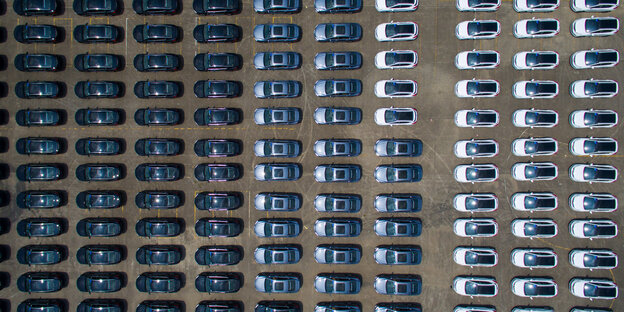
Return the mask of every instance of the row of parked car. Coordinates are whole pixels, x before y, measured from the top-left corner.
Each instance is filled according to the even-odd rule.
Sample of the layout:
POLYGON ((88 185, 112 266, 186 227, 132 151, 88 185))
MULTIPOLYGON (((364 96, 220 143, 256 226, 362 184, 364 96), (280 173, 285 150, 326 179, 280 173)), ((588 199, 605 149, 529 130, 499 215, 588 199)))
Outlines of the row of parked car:
MULTIPOLYGON (((618 227, 616 223, 608 219, 572 219, 568 225, 570 235, 576 238, 599 239, 608 239, 617 236, 618 231, 618 227)), ((517 237, 524 238, 550 238, 555 237, 558 233, 558 226, 556 222, 551 219, 541 218, 519 218, 512 221, 510 226, 512 234, 517 237)), ((498 234, 498 225, 495 219, 491 218, 461 218, 455 220, 453 227, 455 234, 461 237, 492 237, 498 234)))
MULTIPOLYGON (((586 50, 581 50, 574 53, 570 56, 570 64, 573 69, 588 69, 607 68, 616 66, 619 62, 619 52, 614 49, 592 49, 586 50)), ((556 68, 559 64, 559 54, 555 51, 542 51, 532 50, 518 52, 513 56, 512 63, 513 67, 518 70, 546 70, 556 68)), ((463 51, 458 53, 455 58, 455 66, 459 69, 492 69, 500 66, 500 53, 493 50, 475 50, 469 51, 463 51)))
MULTIPOLYGON (((592 1, 578 0, 570 0, 570 6, 573 12, 611 12, 619 6, 619 0, 596 0, 592 1)), ((554 12, 560 5, 560 0, 513 0, 513 7, 516 12, 554 12)), ((501 0, 456 0, 456 8, 462 12, 496 12, 501 5, 501 0)))
MULTIPOLYGON (((569 88, 569 93, 573 98, 582 99, 607 98, 612 98, 618 94, 618 85, 617 81, 608 79, 597 79, 591 78, 572 82, 569 88)), ((518 99, 542 99, 553 98, 557 96, 559 92, 559 86, 557 82, 548 80, 538 80, 533 79, 514 83, 512 90, 512 95, 518 99)), ((500 93, 500 82, 490 79, 478 79, 474 78, 471 80, 461 80, 456 83, 454 91, 456 96, 460 98, 472 98, 495 97, 500 93)))
MULTIPOLYGON (((587 193, 577 192, 571 194, 568 199, 568 204, 571 210, 578 212, 612 212, 616 210, 618 206, 618 199, 613 194, 607 193, 587 193)), ((520 211, 536 212, 541 211, 554 211, 558 206, 558 199, 556 195, 550 192, 516 192, 510 198, 511 207, 515 210, 520 211)), ((454 196, 453 201, 453 207, 458 211, 474 213, 481 212, 492 212, 497 210, 499 206, 499 199, 494 193, 461 193, 454 196)))

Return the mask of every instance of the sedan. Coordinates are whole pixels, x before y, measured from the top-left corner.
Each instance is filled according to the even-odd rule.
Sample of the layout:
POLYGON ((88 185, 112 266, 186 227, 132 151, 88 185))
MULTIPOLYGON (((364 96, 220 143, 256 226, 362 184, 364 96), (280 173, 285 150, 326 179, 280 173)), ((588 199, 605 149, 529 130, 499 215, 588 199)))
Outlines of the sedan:
POLYGON ((569 222, 569 231, 571 235, 577 238, 587 238, 591 240, 595 238, 600 239, 608 239, 617 236, 618 230, 617 224, 610 220, 606 219, 575 219, 569 222))
POLYGON ((362 223, 359 219, 349 218, 320 218, 315 221, 314 226, 314 230, 316 235, 320 237, 356 237, 360 235, 362 228, 362 223))
POLYGON ((255 222, 254 227, 254 232, 257 236, 261 238, 280 237, 296 237, 300 234, 301 230, 301 224, 300 220, 296 219, 280 218, 282 219, 269 219, 263 218, 255 222))
POLYGON ((389 108, 381 108, 376 110, 374 117, 375 122, 379 125, 388 125, 392 126, 397 125, 412 125, 416 123, 417 119, 417 110, 413 108, 405 107, 407 108, 397 108, 391 107, 389 108))
POLYGON ((300 273, 266 272, 258 274, 255 279, 254 286, 257 291, 263 293, 296 293, 300 290, 302 282, 302 277, 300 273))
POLYGON ((601 80, 592 78, 588 80, 578 80, 573 82, 570 86, 570 95, 575 98, 610 98, 616 96, 618 92, 618 83, 613 80, 601 80))
MULTIPOLYGON (((26 299, 20 303, 17 307, 17 312, 35 311, 39 311, 60 312, 67 311, 67 302, 63 300, 55 299, 26 299)), ((83 312, 80 310, 76 310, 79 311, 83 312)))
POLYGON ((216 211, 229 210, 233 210, 237 209, 242 206, 243 199, 242 195, 236 192, 201 192, 196 195, 194 202, 197 209, 201 210, 216 211))
POLYGON ((145 209, 175 209, 183 204, 182 194, 176 191, 143 191, 138 193, 135 198, 135 203, 138 208, 145 209))
POLYGON ((18 249, 16 257, 20 264, 33 265, 51 265, 59 263, 67 258, 67 249, 65 246, 57 245, 28 245, 18 249))
POLYGON ((178 164, 161 164, 150 163, 146 164, 141 164, 135 168, 135 176, 138 181, 157 182, 164 182, 177 181, 183 177, 182 166, 178 164))
POLYGON ((511 149, 514 155, 519 156, 547 156, 555 154, 558 151, 557 142, 554 138, 534 138, 532 137, 527 139, 515 139, 512 143, 511 149))
POLYGON ((574 0, 569 3, 573 12, 609 12, 617 8, 619 4, 619 0, 574 0))
POLYGON ((550 69, 556 68, 559 64, 559 55, 554 51, 540 51, 533 50, 527 51, 519 52, 514 55, 512 64, 515 69, 520 70, 550 69))
POLYGON ((389 212, 393 213, 404 212, 411 212, 411 213, 420 211, 422 208, 422 196, 418 194, 410 193, 393 193, 389 194, 380 194, 375 197, 374 205, 376 210, 379 212, 389 212))
POLYGON ((24 44, 39 43, 54 43, 58 42, 62 40, 60 28, 56 26, 45 24, 34 24, 36 25, 23 24, 15 27, 14 32, 14 36, 15 40, 19 42, 24 44))
MULTIPOLYGON (((62 192, 50 190, 44 191, 25 191, 21 192, 17 195, 16 202, 17 206, 21 208, 32 209, 50 209, 59 207, 65 204, 65 196, 62 192)), ((27 225, 26 228, 27 228, 33 225, 27 225)))
POLYGON ((53 81, 18 81, 15 86, 15 94, 18 98, 27 99, 38 99, 53 98, 57 98, 61 97, 65 85, 61 82, 53 81))
POLYGON ((389 183, 412 182, 419 182, 422 178, 422 168, 420 165, 408 164, 404 164, 400 165, 398 164, 396 165, 381 165, 376 167, 374 175, 376 180, 381 183, 389 183))
POLYGON ((301 195, 295 193, 271 192, 263 192, 256 195, 254 201, 254 205, 257 210, 264 211, 296 211, 300 209, 302 201, 301 195))
POLYGON ((19 15, 24 16, 52 16, 58 14, 59 5, 57 1, 55 0, 31 1, 33 0, 17 0, 13 2, 13 8, 15 12, 19 15))
POLYGON ((259 264, 295 264, 299 262, 301 258, 302 254, 302 250, 300 246, 296 245, 260 245, 255 249, 254 254, 255 261, 259 264))
POLYGON ((116 43, 122 40, 121 30, 117 26, 110 24, 85 24, 83 25, 79 25, 74 28, 73 35, 74 39, 78 42, 87 44, 96 43, 116 43))
POLYGON ((168 272, 147 272, 138 276, 136 282, 136 288, 141 292, 145 292, 150 294, 155 293, 175 293, 179 291, 183 286, 183 281, 184 277, 180 273, 168 272))
POLYGON ((321 244, 316 247, 314 251, 314 257, 317 263, 322 264, 356 264, 360 262, 361 258, 361 247, 357 245, 341 244, 321 244))
POLYGON ((321 183, 330 182, 344 182, 349 183, 358 182, 361 177, 361 166, 352 164, 329 164, 327 165, 319 165, 315 167, 314 172, 314 177, 317 182, 323 182, 321 183))
POLYGON ((320 107, 315 110, 314 115, 314 119, 317 124, 324 125, 341 125, 339 124, 350 125, 358 124, 361 122, 361 118, 362 114, 361 109, 353 107, 320 107))
POLYGON ((276 98, 292 98, 299 97, 301 94, 302 85, 299 81, 287 80, 283 80, 281 81, 259 81, 254 84, 254 93, 256 97, 261 99, 276 98))
POLYGON ((302 174, 302 170, 300 165, 296 163, 261 163, 255 166, 254 173, 256 180, 261 181, 294 181, 300 178, 302 174))
POLYGON ((513 165, 512 170, 512 176, 515 180, 520 181, 532 181, 554 180, 558 175, 558 169, 556 165, 552 163, 548 162, 542 162, 536 163, 530 162, 532 163, 517 163, 513 165))
POLYGON ((179 154, 182 150, 182 146, 183 142, 181 140, 177 139, 144 138, 136 141, 135 146, 135 151, 138 155, 143 156, 174 156, 179 154))
POLYGON ((125 278, 123 273, 115 272, 86 272, 79 276, 76 282, 77 287, 79 291, 91 293, 107 293, 116 292, 122 289, 125 283, 125 278))
POLYGON ((375 7, 378 12, 410 12, 414 11, 418 8, 419 0, 375 0, 375 7))
POLYGON ((124 63, 122 56, 113 54, 91 54, 88 53, 84 54, 79 54, 75 57, 74 62, 74 66, 78 71, 83 72, 95 72, 118 71, 123 69, 124 63))
POLYGON ((329 194, 320 194, 315 197, 314 202, 314 206, 317 211, 322 212, 331 212, 338 213, 342 212, 349 213, 355 213, 360 211, 362 203, 362 199, 359 195, 349 194, 338 194, 333 193, 329 194))
POLYGON ((133 36, 135 40, 139 43, 174 43, 180 41, 180 34, 181 30, 178 26, 170 24, 146 24, 142 25, 137 25, 133 30, 133 36))
POLYGON ((86 209, 112 209, 120 207, 124 201, 125 194, 120 191, 84 191, 79 193, 76 197, 76 202, 79 208, 86 209))
POLYGON ((27 272, 18 277, 16 283, 19 291, 31 293, 48 293, 57 292, 68 285, 67 273, 51 272, 27 272))
POLYGON ((314 284, 315 290, 320 293, 331 294, 349 294, 354 295, 359 293, 361 288, 362 280, 360 275, 348 273, 320 273, 315 277, 314 284))
POLYGON ((296 24, 259 24, 254 27, 253 31, 253 35, 256 42, 284 42, 289 43, 296 42, 300 40, 302 31, 300 26, 296 24))
POLYGON ((145 300, 140 303, 137 307, 138 312, 151 312, 160 311, 164 310, 174 312, 180 312, 184 311, 184 305, 183 301, 167 300, 145 300))
POLYGON ((293 13, 297 13, 301 11, 301 0, 285 0, 287 1, 279 0, 253 0, 253 6, 255 13, 268 14, 276 14, 293 13))
POLYGON ((19 181, 33 182, 34 181, 53 181, 63 179, 66 175, 64 165, 58 164, 48 164, 38 163, 36 164, 31 164, 21 165, 17 167, 16 171, 16 175, 19 181))
POLYGON ((178 0, 132 0, 132 6, 135 12, 140 15, 170 15, 178 13, 180 9, 180 6, 178 0))
POLYGON ((495 297, 498 293, 498 285, 495 279, 491 277, 475 276, 457 276, 453 281, 452 289, 458 294, 463 296, 478 297, 495 297))
POLYGON ((538 238, 550 238, 554 237, 558 234, 557 223, 550 219, 514 219, 511 224, 511 231, 514 236, 522 238, 531 238, 529 239, 538 238))
POLYGON ((82 247, 77 251, 76 256, 77 261, 81 264, 94 265, 113 265, 119 263, 123 260, 125 251, 125 247, 117 245, 88 245, 82 247))
POLYGON ((494 211, 498 209, 498 199, 496 195, 492 193, 461 193, 454 196, 453 201, 453 207, 458 211, 474 213, 475 212, 490 212, 494 211))
POLYGON ((261 70, 291 70, 300 68, 301 64, 301 57, 300 53, 287 51, 285 52, 278 51, 276 52, 260 52, 255 54, 253 63, 255 68, 261 70))
POLYGON ((580 278, 576 277, 571 279, 569 283, 569 289, 572 294, 573 295, 580 298, 587 298, 591 300, 596 299, 604 299, 613 300, 618 297, 618 287, 612 280, 599 278, 580 278))
POLYGON ((73 8, 76 13, 81 16, 111 16, 121 14, 122 8, 118 1, 119 0, 74 0, 73 4, 73 8))
POLYGON ((376 247, 373 255, 375 260, 377 264, 390 265, 417 265, 421 263, 422 257, 422 251, 420 247, 412 245, 381 245, 376 247))
POLYGON ((375 84, 374 91, 376 96, 382 98, 407 97, 412 97, 416 95, 418 90, 417 86, 417 82, 413 80, 396 80, 392 79, 390 80, 383 80, 379 81, 375 84))
POLYGON ((323 157, 352 157, 357 156, 361 153, 362 145, 360 140, 354 139, 322 139, 315 142, 313 149, 316 156, 323 157))
POLYGON ((296 107, 265 107, 256 109, 254 113, 254 122, 259 125, 292 125, 300 123, 302 118, 301 115, 302 114, 300 109, 296 107))
POLYGON ((573 164, 569 169, 569 175, 572 180, 576 182, 601 183, 611 183, 617 180, 618 170, 614 166, 601 164, 573 164))
POLYGON ((457 111, 454 117, 454 121, 456 126, 461 127, 495 127, 499 122, 499 113, 493 110, 484 110, 473 109, 469 110, 461 110, 457 111))
POLYGON ((52 155, 56 154, 61 153, 64 147, 62 139, 52 138, 28 137, 18 139, 16 143, 16 150, 19 154, 26 155, 38 154, 45 155, 52 155))
POLYGON ((183 257, 183 250, 181 246, 171 245, 146 245, 137 249, 136 255, 136 259, 139 264, 148 265, 174 265, 180 262, 183 257))
POLYGON ((570 62, 571 66, 575 69, 584 69, 607 68, 616 66, 619 62, 619 54, 617 50, 613 49, 593 49, 588 50, 583 50, 575 52, 570 58, 570 62))
POLYGON ((134 67, 140 72, 155 72, 166 71, 170 72, 179 70, 181 66, 182 60, 180 55, 165 53, 146 53, 144 54, 137 54, 133 61, 134 67))
POLYGON ((546 80, 540 81, 533 79, 529 81, 519 81, 514 84, 512 88, 512 93, 515 98, 520 99, 530 99, 553 98, 557 96, 559 91, 558 83, 553 81, 546 80))
POLYGON ((514 0, 513 5, 515 12, 552 12, 558 8, 560 4, 559 0, 514 0))
POLYGON ((64 57, 60 55, 52 54, 35 54, 25 53, 16 55, 14 62, 15 68, 20 71, 27 72, 54 72, 59 71, 64 69, 64 57))
POLYGON ((510 256, 512 264, 518 267, 523 268, 528 268, 532 270, 534 268, 552 268, 556 267, 558 262, 557 258, 557 254, 551 249, 545 248, 517 248, 512 250, 510 256))
POLYGON ((410 50, 396 50, 392 49, 388 51, 383 51, 376 54, 375 59, 375 66, 379 69, 393 69, 414 68, 418 63, 418 55, 416 51, 410 50))
POLYGON ((243 63, 243 59, 241 55, 234 53, 200 53, 195 56, 193 63, 196 70, 201 71, 229 71, 238 70, 242 67, 243 63))
POLYGON ((302 312, 302 304, 298 301, 283 301, 285 300, 277 301, 273 300, 269 301, 265 300, 257 303, 255 307, 254 311, 259 312, 302 312))
POLYGON ((456 219, 454 222, 453 229, 455 234, 461 237, 479 238, 480 237, 492 237, 498 234, 498 225, 494 219, 490 218, 471 218, 469 219, 456 219))
POLYGON ((474 19, 471 21, 465 21, 461 22, 456 26, 455 33, 456 37, 461 40, 470 39, 493 39, 499 36, 501 30, 501 26, 499 21, 493 20, 478 20, 474 19))
POLYGON ((254 145, 254 154, 259 157, 296 157, 300 155, 302 150, 301 143, 295 140, 285 140, 265 139, 256 141, 254 145))
POLYGON ((314 91, 317 97, 352 97, 360 95, 362 91, 362 84, 361 80, 357 79, 321 79, 316 82, 314 86, 314 91))
POLYGON ((124 176, 124 169, 123 165, 119 164, 84 164, 77 167, 76 172, 76 176, 78 180, 87 182, 112 181, 121 180, 124 176))
POLYGON ((194 172, 195 177, 198 181, 215 182, 221 182, 234 181, 240 179, 242 176, 242 169, 240 165, 236 164, 200 164, 195 167, 194 172))
POLYGON ((380 274, 375 277, 374 287, 376 292, 379 294, 388 295, 398 295, 409 296, 420 295, 422 288, 422 282, 419 275, 407 274, 380 274))
POLYGON ((135 114, 134 117, 135 122, 139 125, 146 126, 159 126, 176 125, 181 123, 181 117, 182 111, 178 109, 174 108, 156 108, 152 109, 149 108, 145 109, 138 109, 135 114))
POLYGON ((96 98, 117 98, 123 96, 123 92, 124 86, 122 82, 112 81, 90 81, 81 81, 77 82, 74 89, 76 96, 83 99, 96 98))
POLYGON ((412 218, 380 218, 375 221, 375 223, 373 227, 376 234, 381 237, 416 237, 420 236, 422 229, 422 224, 420 219, 412 218))
POLYGON ((337 0, 315 0, 314 3, 315 9, 317 13, 325 14, 326 13, 353 13, 361 11, 362 7, 362 0, 349 0, 345 1, 337 0))
POLYGON ((386 157, 416 157, 421 155, 423 146, 421 141, 417 139, 382 139, 377 141, 374 148, 377 156, 386 157))
POLYGON ((455 143, 454 148, 454 152, 456 157, 461 158, 469 158, 492 157, 498 155, 499 151, 498 143, 494 140, 486 139, 475 140, 474 138, 470 140, 461 140, 455 143))
POLYGON ((614 17, 591 17, 587 18, 581 18, 577 19, 571 24, 570 29, 571 34, 575 37, 609 36, 615 34, 619 29, 619 20, 614 17))
POLYGON ((517 277, 511 280, 511 289, 513 293, 517 296, 522 297, 528 297, 532 299, 535 297, 542 298, 549 298, 554 297, 558 294, 557 285, 552 278, 524 277, 517 277))
POLYGON ((510 199, 512 208, 519 211, 527 211, 531 212, 538 211, 551 211, 557 208, 558 204, 557 197, 553 193, 545 192, 517 192, 512 195, 510 199))
POLYGON ((357 41, 361 39, 362 35, 362 27, 357 23, 321 23, 316 26, 314 30, 314 36, 317 42, 346 42, 357 41))
POLYGON ((230 157, 235 156, 240 154, 242 150, 242 144, 239 140, 217 139, 203 139, 195 142, 194 149, 196 155, 202 157, 230 157))
POLYGON ((196 41, 200 43, 206 43, 231 42, 235 42, 239 41, 242 37, 242 29, 240 26, 233 24, 201 24, 196 26, 193 30, 193 36, 196 41))
POLYGON ((520 109, 513 112, 512 119, 512 123, 517 127, 528 127, 532 128, 536 127, 551 128, 558 124, 558 113, 553 110, 545 110, 532 108, 530 109, 520 109))
POLYGON ((459 69, 492 69, 498 67, 500 64, 500 53, 496 51, 490 50, 474 50, 470 51, 464 51, 457 54, 455 58, 455 66, 459 69))
POLYGON ((453 252, 453 259, 457 264, 465 266, 476 267, 492 267, 498 264, 498 254, 494 248, 484 247, 456 247, 453 252))
POLYGON ((361 53, 357 52, 349 51, 344 52, 323 52, 317 53, 314 59, 314 62, 316 69, 323 70, 348 70, 359 69, 362 65, 362 57, 361 53))
POLYGON ((594 269, 606 269, 610 270, 616 268, 618 264, 618 257, 615 253, 610 250, 606 249, 572 249, 569 254, 569 261, 571 265, 577 268, 593 270, 594 269))
POLYGON ((375 29, 375 37, 378 41, 382 42, 391 41, 408 41, 415 40, 418 36, 418 25, 413 22, 391 22, 389 23, 383 23, 378 25, 375 29))
POLYGON ((195 224, 195 230, 198 236, 211 238, 218 237, 235 237, 241 234, 243 230, 243 225, 241 220, 236 218, 200 218, 195 224))
POLYGON ((597 138, 591 137, 589 138, 575 138, 570 141, 569 146, 571 154, 578 156, 585 156, 608 155, 612 155, 616 153, 618 149, 618 144, 616 140, 612 138, 597 138))
POLYGON ((461 12, 465 12, 469 11, 474 12, 491 12, 495 11, 499 8, 501 4, 501 0, 456 0, 456 8, 461 12))
POLYGON ((497 180, 499 176, 499 171, 496 165, 492 164, 473 164, 467 165, 459 165, 455 167, 454 172, 454 177, 457 182, 465 183, 486 182, 492 182, 497 180))
POLYGON ((80 236, 87 237, 113 237, 121 235, 125 232, 125 220, 117 218, 87 218, 79 221, 76 226, 76 231, 80 236))
POLYGON ((514 24, 513 33, 516 38, 549 38, 553 37, 559 33, 560 29, 559 21, 555 19, 551 18, 537 18, 533 17, 532 19, 526 19, 518 21, 514 24))
POLYGON ((241 0, 194 0, 192 5, 195 12, 200 15, 206 15, 229 14, 238 14, 241 10, 241 0))
POLYGON ((137 234, 142 237, 172 237, 177 236, 182 233, 182 230, 184 225, 184 221, 180 219, 170 218, 145 218, 139 220, 136 224, 135 229, 137 234))
POLYGON ((240 123, 242 119, 242 112, 238 109, 234 108, 218 107, 211 108, 201 108, 196 110, 194 114, 194 120, 197 125, 205 126, 232 125, 240 123))
POLYGON ((455 95, 460 98, 466 98, 489 97, 493 97, 497 96, 500 91, 500 86, 498 82, 494 80, 477 80, 474 78, 471 80, 462 80, 456 83, 455 88, 455 95))
POLYGON ((590 214, 594 212, 611 212, 616 210, 618 206, 618 199, 614 195, 607 193, 572 193, 569 198, 569 205, 572 210, 580 212, 589 212, 590 214))
POLYGON ((574 111, 570 114, 569 121, 571 126, 575 128, 609 128, 613 127, 617 124, 618 120, 618 115, 615 111, 609 110, 598 110, 590 109, 588 110, 578 110, 574 111))

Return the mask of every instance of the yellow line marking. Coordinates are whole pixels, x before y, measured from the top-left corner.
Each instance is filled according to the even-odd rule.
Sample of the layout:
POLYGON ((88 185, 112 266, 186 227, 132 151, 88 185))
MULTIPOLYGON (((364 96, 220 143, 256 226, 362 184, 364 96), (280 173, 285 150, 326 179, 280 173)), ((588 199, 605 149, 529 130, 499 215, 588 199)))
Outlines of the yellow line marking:
POLYGON ((550 243, 545 240, 541 238, 537 238, 537 239, 550 246, 561 249, 568 251, 572 250, 571 249, 571 248, 561 246, 550 243))

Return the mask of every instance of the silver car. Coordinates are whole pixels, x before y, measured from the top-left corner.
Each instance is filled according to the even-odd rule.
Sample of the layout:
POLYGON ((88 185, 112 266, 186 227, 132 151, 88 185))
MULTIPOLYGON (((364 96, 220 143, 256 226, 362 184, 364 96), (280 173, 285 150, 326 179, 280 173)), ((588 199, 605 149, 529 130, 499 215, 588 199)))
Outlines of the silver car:
POLYGON ((342 156, 351 157, 357 156, 361 153, 362 145, 360 140, 354 139, 323 139, 315 142, 314 147, 314 151, 316 156, 323 157, 338 157, 342 156))
POLYGON ((298 211, 301 207, 301 195, 293 193, 262 192, 256 195, 254 200, 255 208, 262 211, 298 211))
POLYGON ((301 153, 301 142, 294 140, 285 140, 265 139, 256 141, 254 145, 254 152, 256 156, 261 157, 298 157, 301 153))
POLYGON ((259 81, 254 84, 254 93, 256 97, 260 99, 279 98, 294 98, 300 96, 302 87, 301 82, 292 80, 279 80, 275 81, 259 81))
POLYGON ((301 122, 301 109, 294 107, 265 107, 256 109, 254 113, 254 120, 256 124, 261 125, 292 125, 297 124, 301 122))
POLYGON ((301 165, 294 163, 263 163, 256 165, 254 173, 256 180, 261 181, 293 181, 298 180, 301 176, 301 165))
POLYGON ((332 193, 330 194, 321 194, 317 195, 314 201, 314 206, 317 211, 322 212, 336 212, 355 213, 360 211, 361 207, 361 198, 359 195, 349 194, 336 194, 332 193))

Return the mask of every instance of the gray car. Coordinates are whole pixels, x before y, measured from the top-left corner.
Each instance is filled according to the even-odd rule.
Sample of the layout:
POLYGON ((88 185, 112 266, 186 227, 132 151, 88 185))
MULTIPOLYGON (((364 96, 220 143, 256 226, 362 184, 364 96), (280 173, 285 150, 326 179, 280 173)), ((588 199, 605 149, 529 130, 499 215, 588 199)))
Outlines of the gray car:
POLYGON ((317 141, 316 141, 313 148, 316 156, 323 157, 338 157, 342 156, 351 157, 357 156, 361 153, 362 145, 360 140, 354 139, 322 139, 317 141))
POLYGON ((295 42, 300 40, 301 36, 301 27, 295 24, 260 24, 255 26, 253 30, 253 34, 255 41, 260 42, 295 42))
POLYGON ((346 273, 320 273, 315 278, 314 284, 317 292, 331 294, 358 294, 360 291, 362 281, 360 276, 356 274, 346 273))
POLYGON ((343 52, 323 52, 317 53, 314 59, 314 62, 316 69, 323 70, 348 70, 359 69, 362 65, 362 57, 361 53, 353 51, 345 51, 343 52))
POLYGON ((317 12, 322 14, 325 13, 354 13, 360 11, 362 8, 362 0, 315 0, 314 5, 317 12))
POLYGON ((301 11, 301 0, 254 0, 253 3, 254 11, 257 13, 273 14, 284 13, 296 13, 301 11))
POLYGON ((293 193, 262 192, 256 195, 254 200, 255 208, 262 211, 296 211, 300 209, 302 200, 301 195, 293 193))
POLYGON ((360 124, 362 117, 362 113, 361 109, 354 107, 320 107, 315 110, 314 115, 314 119, 317 124, 324 125, 351 125, 360 124))
POLYGON ((254 257, 257 263, 262 264, 293 264, 298 263, 301 258, 302 252, 301 247, 297 245, 260 245, 255 249, 254 253, 254 257))
POLYGON ((423 146, 422 141, 417 139, 382 139, 377 141, 374 147, 376 155, 382 157, 413 157, 420 156, 422 152, 423 146))
POLYGON ((254 93, 256 97, 261 99, 276 98, 290 98, 299 97, 301 94, 302 85, 301 82, 292 80, 278 80, 276 81, 259 81, 254 84, 254 93))
POLYGON ((254 113, 254 120, 256 124, 261 125, 292 125, 300 123, 302 118, 300 109, 295 107, 267 107, 256 109, 254 113))
POLYGON ((317 195, 314 201, 314 206, 317 211, 322 212, 336 212, 355 213, 360 211, 361 207, 361 198, 359 195, 351 194, 338 194, 332 193, 330 194, 321 194, 317 195))
POLYGON ((409 296, 421 294, 422 284, 421 278, 417 275, 407 274, 382 274, 377 276, 376 276, 374 284, 375 289, 379 294, 392 295, 407 295, 409 296))
POLYGON ((376 181, 383 183, 417 182, 422 179, 422 167, 417 164, 399 164, 397 165, 381 165, 376 168, 374 173, 376 181))
POLYGON ((254 170, 254 174, 257 181, 293 181, 298 180, 301 176, 302 172, 300 165, 295 163, 263 163, 256 165, 254 170))
POLYGON ((349 218, 322 218, 317 220, 314 225, 314 229, 317 236, 324 237, 355 237, 360 235, 362 227, 362 223, 359 219, 349 218))
POLYGON ((254 145, 254 152, 256 156, 261 157, 296 157, 300 155, 301 151, 301 142, 294 140, 285 140, 267 139, 256 141, 254 145))
POLYGON ((296 52, 284 51, 286 52, 279 51, 274 52, 260 52, 255 54, 253 62, 256 69, 263 70, 290 70, 299 68, 301 65, 301 55, 296 52))
POLYGON ((323 42, 357 41, 361 39, 362 35, 362 28, 359 24, 355 23, 323 23, 317 25, 314 30, 314 34, 316 41, 323 42))
POLYGON ((421 263, 422 257, 422 252, 420 247, 412 245, 381 245, 376 247, 374 253, 374 257, 375 261, 379 264, 390 265, 416 265, 421 263))
POLYGON ((422 206, 422 199, 421 195, 417 194, 409 193, 393 193, 391 194, 380 194, 376 196, 374 204, 376 210, 380 212, 417 212, 421 210, 422 206))
POLYGON ((360 95, 362 91, 362 84, 361 80, 355 79, 321 79, 316 82, 314 86, 314 90, 315 94, 319 97, 351 97, 360 95))
POLYGON ((314 251, 314 257, 317 263, 322 264, 356 264, 360 262, 362 252, 360 247, 356 245, 344 244, 321 244, 316 247, 314 251))
POLYGON ((254 232, 257 236, 262 238, 269 237, 295 237, 299 235, 301 231, 301 223, 298 219, 280 218, 268 219, 264 218, 257 221, 254 226, 254 232))
POLYGON ((420 235, 422 226, 420 219, 414 218, 380 218, 375 221, 374 228, 375 233, 379 236, 386 237, 416 237, 420 235))
POLYGON ((257 291, 264 293, 294 293, 298 292, 301 287, 301 282, 302 276, 298 273, 272 272, 265 272, 257 275, 255 281, 255 287, 257 291))
POLYGON ((314 173, 315 180, 318 182, 345 182, 350 183, 359 181, 361 177, 361 168, 359 165, 347 164, 329 164, 327 165, 320 165, 315 168, 314 173))

